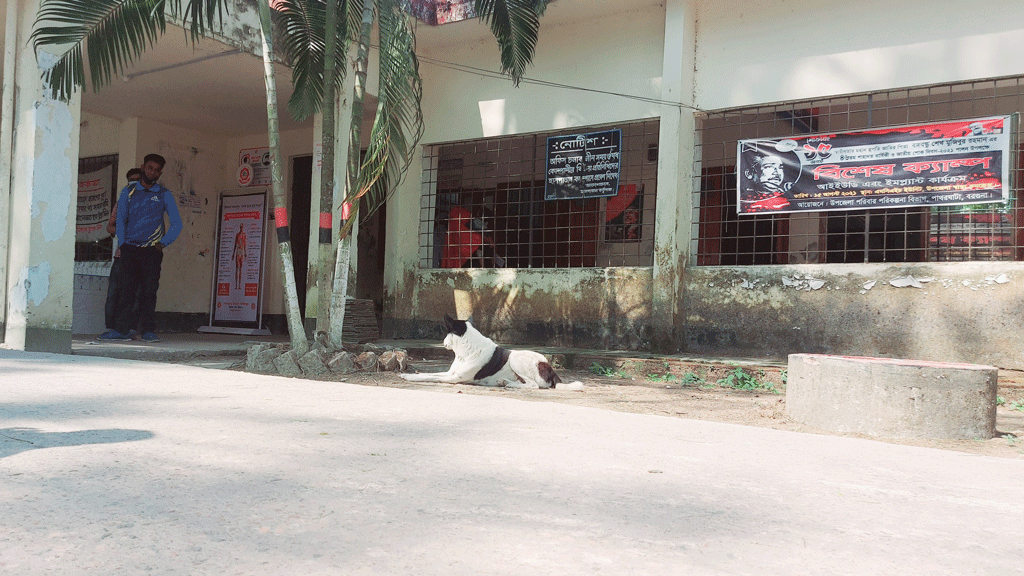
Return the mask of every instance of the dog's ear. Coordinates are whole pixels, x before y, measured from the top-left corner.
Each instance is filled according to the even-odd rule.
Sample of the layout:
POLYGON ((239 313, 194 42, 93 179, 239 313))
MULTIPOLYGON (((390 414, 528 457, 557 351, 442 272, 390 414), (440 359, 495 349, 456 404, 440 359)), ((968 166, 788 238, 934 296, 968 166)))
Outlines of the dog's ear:
POLYGON ((466 332, 467 321, 457 320, 445 313, 445 325, 448 333, 460 337, 464 336, 466 332))

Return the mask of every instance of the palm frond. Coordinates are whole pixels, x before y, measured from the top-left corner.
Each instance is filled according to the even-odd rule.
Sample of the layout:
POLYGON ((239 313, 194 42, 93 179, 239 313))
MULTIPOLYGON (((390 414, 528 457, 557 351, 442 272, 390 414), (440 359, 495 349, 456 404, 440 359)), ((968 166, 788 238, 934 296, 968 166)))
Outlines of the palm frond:
POLYGON ((292 71, 293 93, 288 103, 289 112, 295 119, 305 119, 319 111, 323 95, 323 69, 325 14, 325 6, 323 2, 315 0, 279 0, 276 5, 278 16, 276 24, 280 29, 278 36, 280 40, 279 46, 292 71))
MULTIPOLYGON (((280 29, 280 47, 293 73, 293 93, 288 103, 288 109, 295 119, 302 120, 322 110, 324 89, 323 78, 325 49, 326 7, 325 0, 279 0, 275 5, 278 14, 277 25, 280 29)), ((352 7, 361 8, 361 3, 345 0, 331 0, 338 3, 340 16, 335 30, 339 55, 343 55, 357 27, 352 25, 352 7)), ((344 81, 347 65, 342 56, 332 73, 336 88, 340 88, 344 81)))
POLYGON ((421 108, 422 86, 415 50, 415 41, 409 17, 401 8, 400 4, 391 0, 380 0, 378 4, 378 28, 380 36, 379 59, 378 103, 366 153, 360 168, 355 197, 366 197, 367 210, 363 217, 372 214, 395 188, 410 164, 424 128, 421 108))
POLYGON ((38 13, 31 39, 36 50, 43 46, 71 45, 59 58, 56 64, 44 72, 44 81, 50 84, 52 96, 66 101, 77 87, 83 86, 85 81, 85 63, 82 50, 85 45, 92 85, 95 90, 108 83, 113 74, 120 73, 147 48, 152 46, 166 28, 164 16, 164 0, 44 0, 38 13))
POLYGON ((548 0, 475 0, 475 9, 480 18, 488 24, 499 45, 502 72, 510 76, 517 86, 527 67, 532 61, 539 33, 539 19, 546 8, 548 0))
POLYGON ((197 41, 209 31, 215 28, 215 24, 223 21, 226 4, 225 0, 188 0, 187 4, 182 9, 181 0, 168 0, 168 11, 172 14, 180 17, 189 24, 190 37, 193 42, 197 41))
POLYGON ((112 76, 121 74, 166 31, 166 13, 189 20, 193 42, 214 25, 221 16, 228 0, 189 0, 182 6, 182 0, 43 0, 35 22, 31 40, 37 52, 42 46, 54 46, 64 49, 55 64, 43 73, 44 81, 50 85, 51 96, 66 101, 76 89, 85 85, 85 72, 88 67, 92 89, 96 91, 109 83, 112 76))

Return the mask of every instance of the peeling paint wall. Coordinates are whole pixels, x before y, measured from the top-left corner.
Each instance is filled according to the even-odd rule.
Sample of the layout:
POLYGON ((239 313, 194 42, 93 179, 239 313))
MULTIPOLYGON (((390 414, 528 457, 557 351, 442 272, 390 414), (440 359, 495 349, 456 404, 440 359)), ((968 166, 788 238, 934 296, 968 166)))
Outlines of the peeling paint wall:
POLYGON ((499 342, 544 344, 592 348, 642 349, 650 347, 650 314, 651 271, 647 268, 608 268, 604 269, 433 271, 425 274, 407 273, 405 281, 411 289, 398 294, 385 294, 385 309, 410 310, 410 317, 403 320, 391 318, 384 321, 386 337, 442 339, 444 334, 440 323, 445 313, 464 319, 472 315, 475 325, 485 334, 499 342))
MULTIPOLYGON (((41 49, 38 55, 30 47, 16 51, 12 109, 3 111, 13 120, 9 209, 7 263, 4 280, 7 290, 4 344, 15 349, 57 352, 70 351, 74 240, 76 215, 74 197, 79 139, 79 102, 76 97, 67 103, 51 100, 40 78, 40 67, 56 61, 55 56, 41 49)), ((27 39, 38 5, 26 1, 18 7, 18 35, 27 39)))
POLYGON ((1024 263, 967 263, 959 264, 886 265, 872 264, 782 267, 690 268, 686 275, 684 344, 687 352, 782 358, 791 353, 817 353, 890 357, 985 364, 1018 369, 1024 368, 1024 335, 1019 318, 1024 317, 1024 263))

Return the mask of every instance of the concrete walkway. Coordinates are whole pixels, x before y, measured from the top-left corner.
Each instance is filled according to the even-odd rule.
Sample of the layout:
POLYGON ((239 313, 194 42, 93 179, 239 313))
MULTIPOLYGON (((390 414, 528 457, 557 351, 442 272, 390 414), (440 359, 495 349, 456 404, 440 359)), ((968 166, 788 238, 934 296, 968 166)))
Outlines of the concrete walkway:
POLYGON ((1024 462, 860 440, 490 397, 349 385, 90 356, 62 356, 0 350, 0 575, 77 574, 483 575, 670 574, 717 575, 1024 575, 1024 462))

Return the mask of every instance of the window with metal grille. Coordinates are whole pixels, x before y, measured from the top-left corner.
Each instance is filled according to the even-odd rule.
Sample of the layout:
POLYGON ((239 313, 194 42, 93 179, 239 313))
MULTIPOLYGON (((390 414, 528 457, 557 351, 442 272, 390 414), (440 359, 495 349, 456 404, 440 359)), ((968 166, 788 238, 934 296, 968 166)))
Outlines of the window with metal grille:
MULTIPOLYGON (((79 159, 79 176, 90 174, 102 174, 104 178, 109 178, 109 188, 110 202, 107 208, 109 217, 109 210, 115 201, 118 190, 117 186, 119 181, 118 166, 118 155, 105 155, 79 159)), ((107 261, 111 259, 113 247, 113 238, 108 236, 92 241, 75 241, 75 261, 107 261)), ((79 213, 79 222, 85 215, 79 213)))
POLYGON ((425 146, 419 234, 420 264, 422 268, 567 268, 621 266, 652 266, 659 121, 653 119, 620 124, 582 127, 552 132, 498 137, 425 146), (545 182, 547 137, 595 132, 621 129, 619 189, 615 197, 545 200, 545 182))
POLYGON ((1012 77, 895 90, 703 113, 697 119, 693 235, 696 265, 756 265, 760 264, 1024 260, 1024 205, 1021 201, 1021 173, 1024 162, 1020 141, 1020 126, 1011 138, 1010 179, 1010 201, 1002 203, 958 206, 773 214, 737 215, 736 153, 738 140, 836 132, 1013 114, 1024 108, 1024 77, 1012 77))

